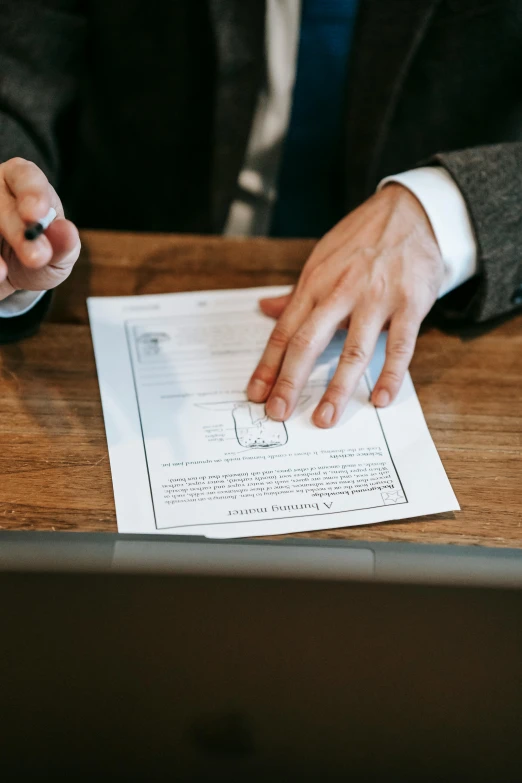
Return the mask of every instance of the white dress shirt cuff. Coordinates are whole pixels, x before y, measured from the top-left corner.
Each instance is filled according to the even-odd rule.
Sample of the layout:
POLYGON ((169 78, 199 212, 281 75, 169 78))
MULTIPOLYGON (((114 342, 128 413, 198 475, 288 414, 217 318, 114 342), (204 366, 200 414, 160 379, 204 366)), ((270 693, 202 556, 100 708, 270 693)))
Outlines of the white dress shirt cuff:
POLYGON ((456 183, 443 167, 423 167, 385 178, 378 184, 378 191, 387 183, 397 182, 409 189, 417 198, 425 210, 434 232, 445 266, 445 276, 439 292, 439 298, 443 296, 473 277, 477 271, 477 247, 468 211, 463 197, 456 183))
POLYGON ((45 291, 32 292, 23 290, 15 292, 0 302, 0 318, 11 318, 23 315, 35 306, 40 299, 45 295, 45 291))

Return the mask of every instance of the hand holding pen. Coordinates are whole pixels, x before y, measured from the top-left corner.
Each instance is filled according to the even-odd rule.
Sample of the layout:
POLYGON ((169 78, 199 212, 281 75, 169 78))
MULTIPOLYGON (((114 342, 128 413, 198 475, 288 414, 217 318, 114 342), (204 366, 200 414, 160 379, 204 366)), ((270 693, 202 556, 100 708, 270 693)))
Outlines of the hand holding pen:
POLYGON ((66 219, 60 199, 42 171, 33 163, 21 158, 13 158, 0 165, 0 301, 18 290, 41 291, 51 289, 63 281, 69 274, 80 252, 80 242, 78 232, 73 223, 66 219))
POLYGON ((57 211, 51 206, 46 216, 42 218, 38 221, 27 226, 24 233, 25 239, 33 241, 41 235, 57 217, 57 211))

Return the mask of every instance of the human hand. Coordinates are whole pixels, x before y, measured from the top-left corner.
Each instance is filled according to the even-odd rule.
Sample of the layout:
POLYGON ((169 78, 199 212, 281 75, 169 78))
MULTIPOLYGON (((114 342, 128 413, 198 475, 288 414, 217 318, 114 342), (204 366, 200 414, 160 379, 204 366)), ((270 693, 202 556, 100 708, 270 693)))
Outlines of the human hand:
POLYGON ((289 296, 262 300, 261 307, 265 314, 279 318, 247 389, 249 400, 266 403, 266 413, 275 420, 286 420, 292 413, 316 360, 327 346, 338 328, 347 328, 348 332, 336 371, 313 415, 313 422, 320 427, 330 427, 338 422, 371 358, 381 330, 389 325, 385 364, 372 394, 372 403, 382 408, 393 400, 399 390, 412 357, 421 322, 436 300, 444 275, 444 265, 431 225, 421 204, 411 192, 401 185, 394 183, 386 186, 340 222, 319 241, 305 265, 294 291, 289 296))
POLYGON ((13 158, 0 165, 0 301, 18 290, 38 291, 51 289, 59 284, 69 275, 80 251, 80 239, 75 225, 65 219, 61 201, 43 173, 35 164, 21 158, 13 158), (57 211, 57 217, 40 237, 32 241, 25 239, 24 232, 28 223, 35 223, 44 218, 51 206, 57 211))

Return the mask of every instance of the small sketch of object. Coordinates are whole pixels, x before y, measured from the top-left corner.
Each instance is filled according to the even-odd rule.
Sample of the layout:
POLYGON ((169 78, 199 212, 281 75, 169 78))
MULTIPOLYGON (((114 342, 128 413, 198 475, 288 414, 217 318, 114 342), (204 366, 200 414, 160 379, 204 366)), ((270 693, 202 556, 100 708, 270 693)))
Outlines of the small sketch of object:
POLYGON ((402 503, 406 501, 404 494, 401 490, 395 490, 393 491, 385 491, 381 493, 384 505, 390 505, 402 503))
POLYGON ((161 348, 163 343, 170 341, 170 336, 164 332, 146 332, 137 337, 136 342, 139 356, 142 361, 149 358, 158 356, 161 352, 161 348))
MULTIPOLYGON (((264 403, 254 403, 242 400, 222 403, 203 403, 196 406, 205 409, 232 413, 236 438, 239 444, 246 449, 263 449, 284 446, 288 441, 288 433, 285 423, 272 420, 266 415, 264 403)), ((309 400, 309 396, 302 396, 298 404, 300 407, 309 400)))
POLYGON ((204 409, 225 412, 231 412, 233 417, 235 433, 238 443, 246 449, 263 449, 286 445, 288 439, 288 433, 284 422, 278 422, 271 419, 265 414, 265 405, 244 401, 201 404, 197 406, 204 409))

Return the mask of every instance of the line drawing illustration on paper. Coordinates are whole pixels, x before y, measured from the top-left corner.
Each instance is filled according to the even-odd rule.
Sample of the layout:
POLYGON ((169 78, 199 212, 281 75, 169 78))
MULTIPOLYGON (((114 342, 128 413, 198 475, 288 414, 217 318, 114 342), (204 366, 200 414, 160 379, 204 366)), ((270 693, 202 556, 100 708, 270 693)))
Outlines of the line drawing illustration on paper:
POLYGON ((383 491, 381 494, 383 501, 384 505, 392 505, 406 503, 407 501, 404 494, 402 490, 397 489, 392 491, 383 491))
POLYGON ((219 403, 201 403, 196 406, 203 409, 224 412, 231 412, 234 424, 235 434, 238 444, 247 449, 263 449, 284 446, 288 441, 288 433, 285 423, 272 420, 266 414, 264 404, 256 403, 242 400, 219 403))
POLYGON ((162 344, 170 341, 170 335, 164 331, 162 332, 145 332, 140 335, 135 334, 135 340, 137 352, 140 362, 148 361, 146 360, 160 356, 161 356, 162 350, 162 344))
MULTIPOLYGON (((234 401, 211 403, 197 403, 196 407, 206 410, 232 413, 235 436, 239 445, 246 449, 265 449, 283 446, 288 443, 289 435, 285 422, 279 422, 269 418, 266 412, 264 403, 254 403, 247 400, 238 400, 234 401)), ((306 404, 311 397, 307 395, 302 395, 298 403, 298 408, 306 404)))

